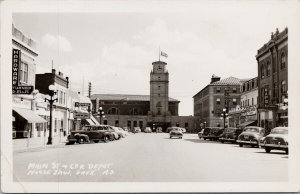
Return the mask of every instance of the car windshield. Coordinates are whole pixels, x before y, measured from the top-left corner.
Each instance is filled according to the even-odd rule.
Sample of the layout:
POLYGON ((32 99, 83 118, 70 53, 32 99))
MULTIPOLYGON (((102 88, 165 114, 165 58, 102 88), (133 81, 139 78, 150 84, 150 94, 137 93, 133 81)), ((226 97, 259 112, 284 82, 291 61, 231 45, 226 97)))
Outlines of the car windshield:
POLYGON ((254 132, 259 133, 259 129, 257 128, 245 128, 244 131, 247 132, 254 132))
POLYGON ((173 128, 172 131, 183 131, 179 128, 173 128))
POLYGON ((275 128, 271 130, 271 133, 274 134, 288 134, 288 130, 284 128, 275 128))

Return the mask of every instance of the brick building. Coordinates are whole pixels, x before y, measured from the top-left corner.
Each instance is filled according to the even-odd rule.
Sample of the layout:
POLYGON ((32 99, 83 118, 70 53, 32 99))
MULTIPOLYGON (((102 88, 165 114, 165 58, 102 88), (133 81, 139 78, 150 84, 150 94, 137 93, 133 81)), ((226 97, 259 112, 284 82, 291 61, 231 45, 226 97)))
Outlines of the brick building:
MULTIPOLYGON (((211 127, 224 126, 224 122, 221 118, 221 113, 223 112, 223 108, 226 108, 226 111, 236 107, 240 102, 240 87, 244 80, 232 77, 227 78, 221 80, 221 78, 213 75, 210 83, 195 95, 193 96, 194 102, 194 115, 200 117, 200 125, 203 127, 209 126, 211 127)), ((228 125, 228 121, 226 121, 226 125, 228 125)))
POLYGON ((178 126, 186 128, 188 132, 195 132, 199 127, 199 118, 191 116, 178 116, 178 106, 180 101, 169 97, 169 74, 166 68, 167 63, 160 61, 152 62, 153 68, 150 74, 150 95, 135 95, 113 94, 95 94, 91 95, 91 99, 94 108, 93 111, 94 117, 101 106, 105 114, 105 117, 101 123, 116 126, 133 128, 134 127, 140 127, 142 130, 146 127, 150 127, 154 128, 161 127, 165 132, 168 126, 178 126))
POLYGON ((270 40, 259 49, 258 49, 256 57, 258 69, 258 110, 259 114, 258 118, 259 122, 259 126, 266 128, 268 130, 280 125, 287 125, 288 112, 286 103, 288 96, 288 30, 286 27, 282 32, 278 32, 278 28, 275 33, 272 32, 270 40))

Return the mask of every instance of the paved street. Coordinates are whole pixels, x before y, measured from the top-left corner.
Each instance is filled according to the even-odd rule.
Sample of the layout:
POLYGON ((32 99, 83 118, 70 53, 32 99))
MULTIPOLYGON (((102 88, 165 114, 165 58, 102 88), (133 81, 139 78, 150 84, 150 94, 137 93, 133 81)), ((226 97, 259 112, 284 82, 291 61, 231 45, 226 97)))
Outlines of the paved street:
POLYGON ((79 144, 21 153, 14 153, 14 169, 15 181, 127 181, 195 181, 287 181, 288 177, 288 156, 282 152, 273 151, 268 155, 262 149, 247 147, 249 148, 241 148, 237 145, 231 144, 222 144, 218 142, 199 140, 196 134, 184 134, 183 139, 170 139, 167 133, 156 134, 154 133, 150 134, 138 133, 140 134, 131 134, 127 137, 117 141, 106 143, 101 143, 79 144))

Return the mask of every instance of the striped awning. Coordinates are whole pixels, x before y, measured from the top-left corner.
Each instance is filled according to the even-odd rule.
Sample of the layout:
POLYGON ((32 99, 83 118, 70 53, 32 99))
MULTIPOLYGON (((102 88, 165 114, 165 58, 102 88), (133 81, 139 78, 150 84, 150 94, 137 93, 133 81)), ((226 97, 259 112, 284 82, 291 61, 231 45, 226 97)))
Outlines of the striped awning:
POLYGON ((14 111, 20 116, 26 120, 27 120, 28 123, 43 123, 47 122, 46 120, 41 117, 31 110, 27 109, 19 108, 14 107, 13 110, 14 111))

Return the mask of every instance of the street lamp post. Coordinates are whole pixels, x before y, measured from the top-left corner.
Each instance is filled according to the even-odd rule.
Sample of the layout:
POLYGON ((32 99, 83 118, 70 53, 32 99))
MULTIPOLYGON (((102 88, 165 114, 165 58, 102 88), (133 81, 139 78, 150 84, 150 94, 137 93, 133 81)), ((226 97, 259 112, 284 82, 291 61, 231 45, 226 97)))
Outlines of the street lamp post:
POLYGON ((48 140, 47 145, 53 144, 52 143, 52 114, 53 104, 56 100, 57 103, 58 99, 59 98, 54 98, 55 93, 56 95, 55 89, 56 89, 54 85, 49 85, 49 86, 48 90, 49 89, 48 93, 50 97, 50 99, 45 98, 45 102, 47 102, 48 100, 50 107, 50 126, 48 140))
POLYGON ((224 121, 224 128, 226 128, 225 123, 226 125, 226 118, 228 117, 227 110, 226 108, 223 108, 223 111, 221 115, 224 121))
POLYGON ((102 123, 102 117, 105 118, 104 111, 101 110, 103 110, 102 107, 99 107, 99 110, 97 114, 97 117, 100 117, 100 126, 102 123))

